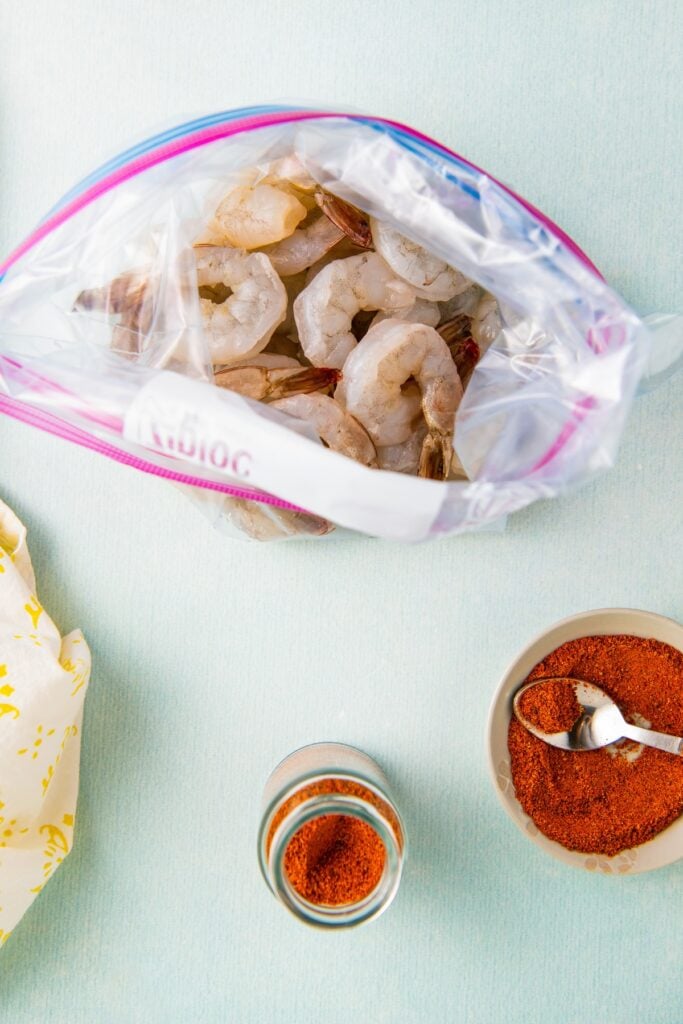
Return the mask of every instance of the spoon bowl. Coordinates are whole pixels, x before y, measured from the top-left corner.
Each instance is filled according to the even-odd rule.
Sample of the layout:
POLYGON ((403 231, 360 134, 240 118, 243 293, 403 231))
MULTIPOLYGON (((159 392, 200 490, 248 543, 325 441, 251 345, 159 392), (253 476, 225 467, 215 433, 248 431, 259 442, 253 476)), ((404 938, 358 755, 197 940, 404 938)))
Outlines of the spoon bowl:
POLYGON ((514 713, 523 726, 536 737, 557 748, 573 751, 585 751, 599 749, 625 738, 677 755, 683 755, 683 739, 678 737, 635 726, 625 720, 619 708, 609 696, 596 685, 571 677, 552 677, 535 680, 522 686, 514 695, 513 704, 514 713), (565 683, 572 688, 580 709, 578 716, 570 730, 550 733, 544 731, 525 716, 521 707, 523 694, 540 687, 550 681, 565 683))

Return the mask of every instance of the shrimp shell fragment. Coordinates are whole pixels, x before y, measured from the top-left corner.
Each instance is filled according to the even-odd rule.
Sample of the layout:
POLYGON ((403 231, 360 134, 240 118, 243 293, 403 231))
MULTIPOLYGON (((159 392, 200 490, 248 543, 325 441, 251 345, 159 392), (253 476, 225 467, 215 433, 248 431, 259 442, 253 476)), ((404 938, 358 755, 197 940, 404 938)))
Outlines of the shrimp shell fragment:
POLYGON ((297 297, 294 303, 294 315, 302 348, 307 358, 315 365, 342 367, 346 358, 358 343, 351 329, 353 317, 362 310, 399 310, 414 303, 415 291, 404 281, 396 276, 377 253, 365 253, 330 263, 322 269, 297 297))
POLYGON ((422 409, 428 430, 421 451, 419 474, 434 479, 445 479, 449 473, 456 411, 463 394, 462 384, 446 344, 433 328, 419 324, 409 324, 395 320, 387 320, 370 329, 345 362, 343 380, 335 394, 349 411, 361 422, 377 445, 394 445, 409 440, 415 416, 402 413, 407 399, 403 390, 413 379, 420 392, 422 409))
POLYGON ((332 450, 356 460, 366 466, 377 467, 375 446, 364 427, 334 399, 320 394, 301 394, 294 397, 285 398, 272 403, 272 407, 297 419, 302 420, 312 426, 322 441, 332 450))
POLYGON ((216 303, 207 298, 200 298, 199 302, 210 351, 211 360, 215 363, 232 363, 255 355, 263 349, 286 313, 287 297, 285 288, 266 255, 225 247, 196 248, 197 286, 215 288, 220 283, 233 291, 225 301, 216 303))
POLYGON ((444 301, 469 288, 472 284, 463 274, 393 228, 374 218, 370 218, 372 236, 376 249, 398 276, 402 278, 412 285, 419 296, 427 299, 444 301))

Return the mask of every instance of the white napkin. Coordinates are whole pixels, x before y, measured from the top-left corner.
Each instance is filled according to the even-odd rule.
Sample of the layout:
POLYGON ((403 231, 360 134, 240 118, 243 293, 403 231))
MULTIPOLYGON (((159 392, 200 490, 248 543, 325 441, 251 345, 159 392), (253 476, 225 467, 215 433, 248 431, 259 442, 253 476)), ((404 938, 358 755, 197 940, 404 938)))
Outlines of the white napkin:
POLYGON ((90 653, 81 631, 74 631, 63 639, 35 596, 35 580, 26 542, 26 530, 12 511, 0 500, 0 946, 72 847, 79 774, 80 736, 83 706, 90 673, 90 653))

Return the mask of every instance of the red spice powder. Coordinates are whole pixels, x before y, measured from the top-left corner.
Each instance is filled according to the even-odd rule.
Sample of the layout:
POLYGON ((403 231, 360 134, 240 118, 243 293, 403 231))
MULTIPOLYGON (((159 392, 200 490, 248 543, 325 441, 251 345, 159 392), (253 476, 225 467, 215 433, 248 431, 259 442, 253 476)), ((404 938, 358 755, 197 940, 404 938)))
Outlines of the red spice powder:
POLYGON ((535 728, 546 734, 570 731, 581 714, 581 706, 577 700, 573 684, 569 679, 547 679, 522 694, 519 700, 519 711, 526 721, 535 728))
MULTIPOLYGON (((611 856, 646 842, 674 821, 683 812, 683 759, 645 746, 634 760, 623 755, 637 753, 636 744, 625 741, 615 748, 584 752, 563 751, 552 747, 531 734, 513 717, 510 722, 508 736, 512 778, 518 801, 543 834, 572 850, 611 856)), ((683 736, 683 653, 659 641, 626 635, 584 637, 560 646, 533 669, 526 681, 554 676, 570 676, 594 683, 613 698, 629 721, 636 715, 650 722, 652 729, 683 736)))
POLYGON ((269 852, 275 832, 283 820, 294 808, 312 797, 339 794, 354 796, 368 803, 377 809, 390 825, 399 848, 403 848, 403 837, 401 827, 395 813, 388 803, 365 785, 347 778, 325 777, 305 784, 294 792, 277 810, 271 821, 266 841, 266 852, 269 852))
POLYGON ((361 901, 375 889, 382 877, 386 856, 385 845, 370 825, 350 815, 329 814, 321 816, 306 823, 296 832, 285 850, 284 866, 290 882, 299 894, 312 904, 333 906, 351 904, 361 901))

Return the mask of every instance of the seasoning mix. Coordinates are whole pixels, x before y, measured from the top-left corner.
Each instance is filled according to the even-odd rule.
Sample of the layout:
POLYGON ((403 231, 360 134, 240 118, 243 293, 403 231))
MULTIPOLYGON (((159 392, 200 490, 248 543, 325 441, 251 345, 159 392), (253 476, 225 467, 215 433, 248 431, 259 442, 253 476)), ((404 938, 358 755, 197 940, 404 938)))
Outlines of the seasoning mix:
MULTIPOLYGON (((595 751, 570 751, 554 748, 535 736, 513 717, 509 723, 508 738, 512 779, 518 801, 544 835, 571 850, 612 856, 648 841, 674 821, 683 812, 683 758, 626 740, 595 751)), ((628 635, 586 637, 563 644, 535 666, 525 682, 551 677, 574 677, 599 686, 616 702, 627 720, 641 726, 676 735, 683 735, 683 653, 664 643, 628 635)), ((573 725, 577 716, 567 690, 558 685, 547 690, 545 685, 523 695, 529 699, 522 712, 547 732, 565 731, 573 725)))
POLYGON ((575 692, 573 683, 567 678, 550 678, 523 693, 519 701, 519 710, 526 722, 539 731, 547 735, 559 732, 570 732, 582 712, 575 692))
POLYGON ((356 904, 365 899, 378 885, 382 877, 386 856, 384 844, 374 829, 365 822, 348 815, 321 815, 304 824, 289 842, 285 850, 284 867, 290 883, 303 898, 314 904, 332 906, 356 904))

